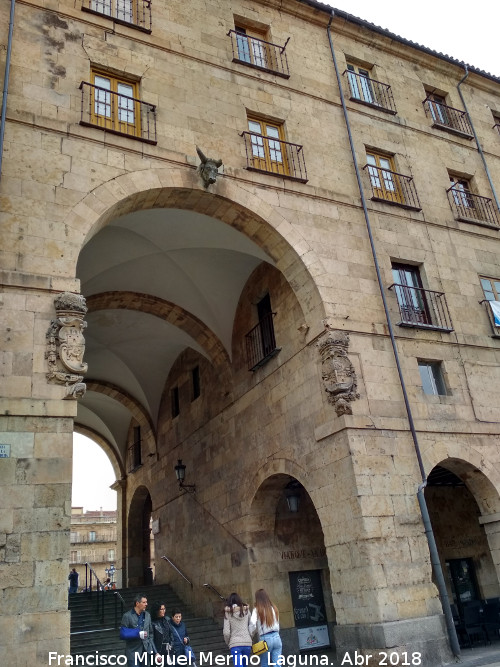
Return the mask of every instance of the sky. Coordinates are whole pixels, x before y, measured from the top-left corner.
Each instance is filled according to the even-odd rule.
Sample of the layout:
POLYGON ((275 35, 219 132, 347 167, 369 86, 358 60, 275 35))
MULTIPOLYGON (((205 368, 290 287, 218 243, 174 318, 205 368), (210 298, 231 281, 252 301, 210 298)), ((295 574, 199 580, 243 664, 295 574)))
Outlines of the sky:
MULTIPOLYGON (((421 0, 414 2, 399 0, 335 0, 329 5, 373 23, 398 35, 500 77, 500 53, 498 47, 498 27, 500 23, 500 2, 496 0, 476 0, 472 4, 467 0, 456 0, 452 3, 433 0, 421 0)), ((84 506, 85 510, 116 509, 116 492, 109 489, 115 478, 109 459, 102 449, 91 440, 76 433, 74 439, 73 495, 72 506, 84 506)))
POLYGON ((103 449, 92 440, 80 434, 75 433, 73 440, 73 470, 72 507, 84 506, 84 511, 103 510, 115 510, 117 506, 117 493, 109 488, 116 480, 110 461, 103 449))
POLYGON ((498 46, 498 27, 500 23, 500 2, 496 0, 486 0, 443 2, 436 0, 420 0, 413 2, 401 0, 333 0, 329 2, 319 0, 326 4, 375 24, 400 36, 500 77, 500 60, 498 46))

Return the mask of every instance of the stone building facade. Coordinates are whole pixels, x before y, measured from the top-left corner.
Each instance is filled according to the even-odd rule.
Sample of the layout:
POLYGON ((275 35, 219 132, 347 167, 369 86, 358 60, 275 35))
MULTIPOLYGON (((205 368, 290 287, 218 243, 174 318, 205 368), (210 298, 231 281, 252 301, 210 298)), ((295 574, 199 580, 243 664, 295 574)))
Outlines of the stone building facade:
POLYGON ((151 560, 150 529, 153 525, 156 582, 169 582, 200 614, 220 611, 220 601, 208 584, 226 596, 234 589, 250 601, 256 588, 265 587, 279 607, 286 652, 297 651, 305 627, 320 628, 339 653, 417 652, 426 666, 442 664, 452 656, 417 497, 422 481, 448 593, 459 614, 469 600, 498 598, 500 556, 499 331, 493 316, 500 289, 498 188, 500 172, 500 81, 496 78, 310 0, 136 1, 17 1, 11 41, 7 3, 0 8, 0 31, 9 78, 1 172, 2 359, 0 565, 3 599, 0 621, 0 648, 9 665, 47 665, 49 651, 70 652, 66 586, 71 516, 71 444, 74 429, 95 439, 111 456, 119 499, 117 563, 126 584, 142 584, 151 560), (176 479, 175 466, 186 466, 184 487, 176 479), (297 513, 286 505, 291 495, 300 497, 297 513), (187 583, 163 556, 185 573, 187 583))
MULTIPOLYGON (((70 543, 70 567, 76 569, 79 574, 79 589, 85 588, 90 582, 90 572, 85 569, 86 562, 91 566, 95 574, 101 582, 105 582, 109 575, 109 570, 116 564, 117 544, 117 535, 116 531, 117 519, 117 514, 116 510, 83 511, 83 507, 72 507, 71 518, 70 543), (89 581, 86 583, 86 575, 89 581)), ((113 579, 116 583, 116 577, 121 573, 114 572, 113 579)))

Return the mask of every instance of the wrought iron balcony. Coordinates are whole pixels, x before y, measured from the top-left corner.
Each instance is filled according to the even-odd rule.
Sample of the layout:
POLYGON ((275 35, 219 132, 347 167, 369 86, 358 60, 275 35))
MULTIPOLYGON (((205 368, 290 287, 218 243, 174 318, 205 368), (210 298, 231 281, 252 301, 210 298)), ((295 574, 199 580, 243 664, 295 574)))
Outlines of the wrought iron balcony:
POLYGON ((289 68, 285 49, 288 43, 289 37, 283 46, 277 45, 258 38, 247 35, 236 30, 230 30, 227 34, 231 39, 233 61, 251 66, 275 74, 284 78, 289 78, 289 68))
POLYGON ((97 535, 92 539, 87 535, 82 535, 72 536, 70 540, 70 544, 91 544, 107 542, 116 542, 117 538, 116 533, 109 533, 111 534, 97 535))
POLYGON ((276 347, 276 343, 273 322, 274 313, 270 313, 264 317, 260 321, 245 337, 248 368, 251 372, 255 370, 266 363, 269 359, 276 355, 281 349, 276 347))
POLYGON ((285 141, 250 132, 245 130, 240 136, 244 137, 247 162, 247 169, 262 172, 269 173, 305 183, 307 182, 307 174, 302 146, 285 141))
POLYGON ((425 112, 433 121, 432 126, 460 135, 465 138, 469 139, 473 139, 473 133, 467 112, 443 104, 435 101, 429 96, 423 102, 425 112))
POLYGON ((453 331, 453 327, 446 300, 444 293, 395 283, 389 286, 389 290, 395 290, 398 303, 400 315, 400 320, 397 324, 403 327, 409 327, 436 330, 447 332, 453 331))
POLYGON ((350 95, 350 99, 352 100, 389 113, 393 115, 397 113, 392 91, 391 86, 353 71, 345 70, 342 74, 347 77, 350 95))
POLYGON ((156 144, 156 107, 141 100, 99 87, 91 83, 82 81, 80 85, 81 95, 81 125, 100 128, 110 133, 129 136, 147 143, 156 144))
POLYGON ((146 32, 151 33, 152 26, 151 17, 151 0, 83 0, 82 9, 84 11, 105 16, 111 18, 117 23, 137 28, 146 32))
POLYGON ((452 210, 456 219, 460 221, 499 227, 498 214, 496 209, 491 199, 474 194, 467 190, 453 186, 447 190, 448 196, 452 210))
POLYGON ((362 168, 369 173, 372 195, 371 199, 375 201, 381 201, 417 211, 422 210, 413 180, 413 177, 408 176, 373 165, 367 164, 362 168))

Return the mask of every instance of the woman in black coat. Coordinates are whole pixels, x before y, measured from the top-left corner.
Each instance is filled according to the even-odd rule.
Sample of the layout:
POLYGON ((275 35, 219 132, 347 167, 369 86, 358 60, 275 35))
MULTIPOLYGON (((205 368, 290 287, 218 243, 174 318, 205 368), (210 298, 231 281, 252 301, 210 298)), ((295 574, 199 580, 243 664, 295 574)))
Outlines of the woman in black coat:
POLYGON ((163 664, 167 665, 167 659, 171 654, 172 647, 173 643, 172 630, 167 618, 166 617, 166 608, 164 603, 156 603, 153 607, 152 620, 153 627, 154 643, 158 652, 164 659, 163 664))

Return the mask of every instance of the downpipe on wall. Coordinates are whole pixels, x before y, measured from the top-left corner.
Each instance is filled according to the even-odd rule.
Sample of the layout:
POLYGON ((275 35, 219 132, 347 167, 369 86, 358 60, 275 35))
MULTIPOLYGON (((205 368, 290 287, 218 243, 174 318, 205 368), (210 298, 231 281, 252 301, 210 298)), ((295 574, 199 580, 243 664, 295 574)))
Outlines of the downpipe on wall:
POLYGON ((422 483, 418 487, 417 496, 429 549, 433 569, 444 615, 450 643, 451 650, 456 658, 460 660, 460 648, 440 560, 424 494, 424 489, 426 485, 426 475, 403 374, 393 328, 386 297, 372 231, 358 163, 357 159, 339 71, 335 54, 330 28, 335 14, 332 10, 327 28, 328 39, 337 80, 343 113, 348 135, 349 142, 366 224, 380 292, 393 351, 395 359, 414 447, 422 479, 422 483))
POLYGON ((0 124, 0 178, 1 180, 2 171, 3 151, 5 127, 7 102, 10 68, 14 20, 15 6, 15 0, 11 0, 9 26, 7 50, 5 68, 4 82, 2 100, 2 106, 0 124))

